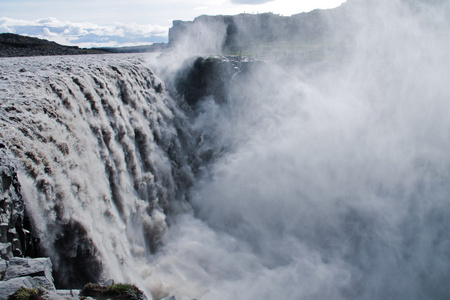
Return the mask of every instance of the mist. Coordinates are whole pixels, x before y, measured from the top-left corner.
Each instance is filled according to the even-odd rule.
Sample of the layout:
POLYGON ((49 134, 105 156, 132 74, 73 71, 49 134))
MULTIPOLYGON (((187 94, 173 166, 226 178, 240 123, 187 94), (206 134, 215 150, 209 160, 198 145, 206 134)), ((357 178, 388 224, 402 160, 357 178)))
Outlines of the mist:
POLYGON ((449 3, 442 1, 354 1, 346 3, 327 19, 331 31, 328 37, 331 45, 320 60, 308 63, 273 59, 266 60, 244 76, 236 75, 230 84, 229 101, 224 104, 207 97, 199 105, 194 127, 206 131, 214 149, 222 149, 213 162, 204 168, 190 192, 191 209, 172 218, 163 239, 163 247, 152 260, 152 273, 145 280, 155 299, 169 294, 181 299, 445 299, 450 297, 449 275, 450 247, 450 201, 449 168, 450 130, 448 81, 450 74, 449 3))

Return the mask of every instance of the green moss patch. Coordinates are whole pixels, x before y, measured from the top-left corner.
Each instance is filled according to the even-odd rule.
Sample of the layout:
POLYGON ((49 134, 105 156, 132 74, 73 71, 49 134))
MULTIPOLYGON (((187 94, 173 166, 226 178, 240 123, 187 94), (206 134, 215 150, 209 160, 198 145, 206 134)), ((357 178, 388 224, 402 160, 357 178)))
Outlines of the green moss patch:
POLYGON ((109 286, 101 286, 97 284, 90 283, 85 285, 84 289, 80 292, 80 296, 88 296, 92 297, 96 299, 102 299, 125 300, 144 300, 145 298, 143 292, 134 285, 126 284, 118 283, 120 284, 113 284, 109 286))
POLYGON ((12 297, 9 298, 12 300, 37 300, 42 299, 41 294, 42 294, 38 289, 34 288, 30 289, 30 288, 21 287, 20 289, 16 291, 12 297))

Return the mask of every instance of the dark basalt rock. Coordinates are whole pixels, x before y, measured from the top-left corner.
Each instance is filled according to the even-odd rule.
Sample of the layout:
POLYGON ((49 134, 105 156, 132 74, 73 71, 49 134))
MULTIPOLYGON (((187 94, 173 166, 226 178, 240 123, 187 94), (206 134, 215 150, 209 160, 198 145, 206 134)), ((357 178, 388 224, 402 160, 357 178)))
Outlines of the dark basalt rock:
POLYGON ((102 266, 101 262, 96 254, 96 249, 92 242, 87 236, 86 231, 83 226, 75 221, 71 221, 70 223, 66 224, 60 233, 54 245, 55 249, 59 254, 58 268, 54 270, 55 274, 55 283, 60 288, 81 288, 88 282, 96 282, 100 276, 102 270, 102 266))
POLYGON ((182 95, 184 99, 191 107, 195 107, 197 103, 206 97, 213 96, 217 103, 227 103, 230 89, 230 85, 235 75, 243 76, 260 62, 256 60, 246 60, 238 56, 232 56, 228 57, 198 57, 189 59, 185 62, 184 67, 179 70, 175 80, 175 86, 178 94, 182 95))
POLYGON ((26 213, 24 203, 21 192, 21 187, 17 173, 17 169, 14 162, 7 153, 6 149, 2 143, 3 147, 0 147, 0 253, 2 258, 7 259, 14 257, 29 256, 36 257, 39 240, 32 236, 30 223, 26 213))
POLYGON ((176 87, 178 92, 184 96, 185 101, 191 106, 193 106, 202 98, 210 95, 215 97, 218 102, 224 102, 226 99, 226 93, 228 84, 235 71, 232 63, 223 60, 219 58, 211 57, 207 58, 200 57, 196 58, 191 67, 188 67, 180 71, 176 87))

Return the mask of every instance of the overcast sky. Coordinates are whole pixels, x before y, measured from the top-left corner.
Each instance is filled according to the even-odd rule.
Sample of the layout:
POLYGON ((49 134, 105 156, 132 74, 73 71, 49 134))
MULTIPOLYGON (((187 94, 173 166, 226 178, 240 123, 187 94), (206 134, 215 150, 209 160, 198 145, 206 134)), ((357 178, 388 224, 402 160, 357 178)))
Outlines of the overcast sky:
POLYGON ((319 8, 323 9, 337 7, 346 0, 296 0, 184 0, 41 0, 0 0, 0 32, 10 32, 44 38, 68 45, 76 45, 84 47, 97 46, 119 46, 141 44, 167 41, 167 34, 173 20, 192 20, 197 16, 204 14, 211 15, 232 15, 242 13, 257 13, 272 12, 286 16, 319 8))

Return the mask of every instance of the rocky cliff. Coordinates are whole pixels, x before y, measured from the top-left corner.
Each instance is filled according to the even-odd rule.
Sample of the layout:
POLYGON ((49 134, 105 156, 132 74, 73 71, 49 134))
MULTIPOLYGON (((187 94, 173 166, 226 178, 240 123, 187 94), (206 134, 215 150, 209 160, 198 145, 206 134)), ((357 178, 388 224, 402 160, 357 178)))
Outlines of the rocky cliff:
POLYGON ((37 238, 33 237, 30 231, 30 223, 25 211, 24 202, 22 196, 20 183, 18 179, 16 166, 11 157, 5 150, 5 146, 2 142, 0 145, 0 232, 0 254, 2 259, 9 259, 15 256, 37 256, 37 245, 39 241, 37 238))
POLYGON ((283 42, 295 40, 305 43, 310 43, 324 38, 327 33, 328 27, 326 19, 330 11, 315 10, 308 13, 302 13, 287 17, 272 13, 256 14, 241 14, 233 16, 208 16, 204 15, 196 18, 192 21, 185 21, 175 20, 172 27, 169 31, 169 46, 175 46, 187 40, 194 44, 199 43, 203 44, 210 42, 212 37, 217 38, 222 40, 222 50, 227 53, 233 53, 245 51, 254 46, 259 46, 268 43, 283 42), (223 30, 216 30, 219 28, 223 30))

